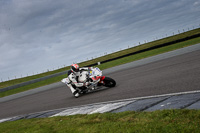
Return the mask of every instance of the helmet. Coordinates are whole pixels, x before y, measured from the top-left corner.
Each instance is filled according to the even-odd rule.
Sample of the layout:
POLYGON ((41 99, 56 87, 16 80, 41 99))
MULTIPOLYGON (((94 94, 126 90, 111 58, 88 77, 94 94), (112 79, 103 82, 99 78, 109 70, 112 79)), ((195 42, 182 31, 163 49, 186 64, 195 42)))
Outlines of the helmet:
POLYGON ((79 72, 79 65, 77 64, 72 64, 71 67, 71 71, 74 72, 79 72))

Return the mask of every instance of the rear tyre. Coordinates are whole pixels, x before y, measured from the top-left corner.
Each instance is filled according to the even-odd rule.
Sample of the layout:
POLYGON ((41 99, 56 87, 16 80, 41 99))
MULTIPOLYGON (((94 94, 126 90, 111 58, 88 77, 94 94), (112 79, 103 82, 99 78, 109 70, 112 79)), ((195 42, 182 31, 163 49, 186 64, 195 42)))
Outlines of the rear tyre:
POLYGON ((116 81, 114 79, 107 77, 106 76, 104 80, 103 80, 105 84, 106 87, 114 87, 116 85, 116 81))

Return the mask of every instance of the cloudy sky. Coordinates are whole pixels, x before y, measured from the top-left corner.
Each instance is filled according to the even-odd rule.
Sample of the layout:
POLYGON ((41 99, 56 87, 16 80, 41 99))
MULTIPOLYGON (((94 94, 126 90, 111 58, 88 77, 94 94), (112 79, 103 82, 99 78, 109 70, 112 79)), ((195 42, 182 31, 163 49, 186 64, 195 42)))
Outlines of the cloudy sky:
POLYGON ((43 72, 49 70, 55 69, 72 64, 74 62, 78 62, 82 61, 103 55, 105 52, 110 53, 122 49, 138 45, 138 42, 144 42, 144 40, 153 41, 156 37, 160 38, 167 35, 172 35, 173 32, 177 33, 178 30, 187 29, 191 29, 194 27, 199 27, 200 21, 200 0, 55 0, 0 0, 0 81, 11 79, 43 72))

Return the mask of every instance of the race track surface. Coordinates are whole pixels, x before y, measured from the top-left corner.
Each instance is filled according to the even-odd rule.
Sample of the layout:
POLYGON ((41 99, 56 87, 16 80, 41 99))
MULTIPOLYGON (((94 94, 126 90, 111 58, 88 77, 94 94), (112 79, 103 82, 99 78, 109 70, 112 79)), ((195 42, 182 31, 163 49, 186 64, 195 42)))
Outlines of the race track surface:
POLYGON ((131 98, 139 97, 172 93, 189 91, 200 90, 200 50, 192 52, 155 62, 149 63, 143 65, 122 70, 107 74, 106 76, 111 77, 115 79, 117 83, 116 87, 84 95, 78 98, 74 98, 70 91, 65 84, 61 84, 59 87, 41 92, 26 96, 16 99, 0 103, 0 118, 10 117, 25 114, 56 109, 88 104, 109 101, 131 98))

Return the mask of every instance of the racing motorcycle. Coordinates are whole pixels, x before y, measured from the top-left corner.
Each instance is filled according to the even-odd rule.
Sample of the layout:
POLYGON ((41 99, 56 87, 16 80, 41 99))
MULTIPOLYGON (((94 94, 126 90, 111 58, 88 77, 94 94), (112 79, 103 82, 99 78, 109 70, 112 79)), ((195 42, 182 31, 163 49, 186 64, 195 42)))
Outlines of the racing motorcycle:
POLYGON ((91 67, 87 70, 89 71, 83 71, 81 72, 79 77, 78 78, 78 82, 83 83, 89 82, 89 85, 88 86, 76 87, 77 91, 78 89, 79 94, 83 94, 94 91, 102 89, 101 88, 100 86, 110 87, 114 87, 116 85, 116 81, 113 79, 109 77, 104 76, 102 75, 102 71, 97 67, 91 67))

